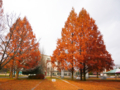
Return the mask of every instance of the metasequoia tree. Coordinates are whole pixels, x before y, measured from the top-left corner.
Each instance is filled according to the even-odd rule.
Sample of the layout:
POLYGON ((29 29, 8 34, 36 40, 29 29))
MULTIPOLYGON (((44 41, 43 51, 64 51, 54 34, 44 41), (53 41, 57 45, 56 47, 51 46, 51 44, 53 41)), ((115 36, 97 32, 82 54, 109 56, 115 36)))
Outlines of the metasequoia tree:
POLYGON ((84 76, 84 80, 86 80, 86 73, 90 71, 94 71, 99 72, 103 71, 105 69, 110 70, 108 69, 112 69, 113 65, 114 65, 111 56, 106 49, 105 45, 99 30, 98 29, 97 25, 95 24, 95 20, 92 19, 89 15, 85 9, 82 9, 79 14, 77 18, 77 16, 73 9, 72 9, 63 29, 62 30, 61 36, 62 36, 60 40, 58 41, 56 50, 53 52, 53 56, 51 58, 53 62, 53 63, 57 60, 60 64, 64 63, 66 68, 69 70, 71 69, 72 74, 72 78, 73 78, 73 74, 74 68, 78 68, 80 71, 81 75, 80 76, 82 81, 82 72, 84 76))
POLYGON ((76 60, 74 56, 75 50, 76 52, 76 46, 75 48, 76 42, 76 37, 77 39, 76 34, 76 29, 77 19, 77 15, 74 11, 74 9, 71 10, 73 11, 71 11, 69 16, 67 20, 63 29, 62 30, 62 34, 61 32, 62 37, 62 39, 61 37, 63 44, 64 42, 63 46, 64 44, 64 50, 68 51, 66 52, 67 54, 66 58, 67 66, 68 69, 71 70, 72 76, 72 80, 73 78, 74 67, 76 66, 76 60))
POLYGON ((36 41, 35 35, 34 35, 31 27, 27 19, 26 20, 26 16, 22 21, 19 17, 10 29, 10 31, 6 37, 7 38, 8 36, 9 38, 12 31, 13 35, 12 34, 10 42, 8 52, 9 54, 11 50, 12 52, 10 58, 13 57, 14 52, 15 54, 15 55, 13 59, 14 59, 15 63, 16 74, 16 78, 18 78, 18 74, 21 69, 29 69, 35 67, 38 63, 40 59, 40 53, 39 48, 38 50, 39 45, 36 41))
MULTIPOLYGON (((80 62, 79 64, 83 66, 84 81, 85 80, 86 80, 85 76, 86 72, 88 72, 90 69, 92 67, 96 65, 97 66, 93 68, 97 68, 97 72, 99 71, 103 71, 105 68, 110 69, 111 69, 113 65, 113 61, 110 56, 109 60, 106 60, 107 56, 106 53, 107 53, 104 43, 102 39, 102 36, 98 30, 97 25, 96 25, 94 20, 91 18, 90 17, 86 10, 84 9, 82 9, 77 19, 78 20, 77 23, 78 21, 77 28, 77 35, 78 41, 77 41, 79 44, 77 46, 78 49, 80 53, 79 52, 79 57, 83 58, 82 59, 78 59, 77 57, 78 62, 80 62), (106 66, 107 63, 107 68, 106 66), (102 64, 103 63, 105 64, 102 64)), ((93 71, 96 69, 92 69, 93 71)))
POLYGON ((61 66, 65 68, 63 69, 69 69, 71 71, 72 75, 72 80, 73 78, 73 74, 74 70, 75 62, 74 54, 76 46, 75 48, 76 41, 75 43, 76 36, 75 29, 76 31, 77 16, 75 12, 74 13, 74 9, 71 10, 73 11, 71 11, 69 16, 65 24, 64 28, 63 28, 61 33, 62 37, 63 38, 59 39, 57 44, 58 46, 55 51, 54 53, 54 57, 53 55, 52 59, 54 62, 57 58, 57 60, 60 66, 61 65, 63 65, 61 66), (59 50, 59 53, 56 54, 56 52, 58 52, 59 50), (56 59, 54 58, 57 57, 56 59))
POLYGON ((24 69, 24 68, 28 69, 26 68, 32 68, 35 64, 36 66, 39 59, 40 61, 40 51, 38 49, 38 44, 35 39, 35 35, 34 37, 32 30, 31 32, 31 27, 26 18, 25 17, 22 21, 19 17, 16 21, 17 22, 13 24, 11 21, 11 20, 15 18, 13 17, 9 19, 9 15, 8 14, 6 18, 4 18, 4 19, 6 22, 7 23, 3 23, 3 14, 2 4, 2 0, 0 0, 0 30, 1 34, 0 32, 0 58, 1 56, 0 61, 0 71, 3 67, 7 67, 11 68, 11 75, 9 76, 12 76, 13 72, 12 74, 14 67, 16 70, 20 70, 20 68, 24 69), (6 29, 10 31, 9 32, 6 37, 5 35, 4 37, 3 31, 4 33, 6 29), (34 40, 32 39, 33 37, 34 39, 34 40), (23 64, 22 66, 20 65, 23 64), (28 64, 29 62, 29 66, 28 64), (8 27, 5 27, 6 26, 8 27), (34 56, 36 57, 33 57, 34 56))
POLYGON ((86 10, 82 9, 82 10, 79 14, 77 20, 77 28, 76 33, 77 31, 77 36, 76 43, 77 41, 76 48, 77 46, 76 56, 77 62, 78 60, 77 66, 79 67, 81 75, 80 74, 81 78, 82 81, 82 71, 84 75, 84 81, 85 79, 86 72, 88 72, 87 69, 89 64, 94 64, 93 60, 91 59, 92 55, 94 57, 92 53, 89 51, 92 51, 93 47, 92 49, 93 42, 95 42, 94 36, 93 35, 97 30, 97 28, 94 28, 94 20, 88 16, 90 15, 88 14, 87 14, 86 10))

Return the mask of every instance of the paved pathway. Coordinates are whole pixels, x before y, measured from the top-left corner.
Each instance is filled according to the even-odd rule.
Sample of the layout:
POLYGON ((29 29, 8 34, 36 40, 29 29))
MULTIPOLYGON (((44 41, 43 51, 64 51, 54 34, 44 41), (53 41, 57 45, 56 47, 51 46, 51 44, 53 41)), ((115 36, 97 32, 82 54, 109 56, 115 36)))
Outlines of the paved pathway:
POLYGON ((39 83, 34 86, 31 90, 82 90, 84 89, 79 89, 81 88, 77 86, 72 84, 65 80, 61 79, 57 79, 54 81, 51 80, 53 79, 46 79, 39 82, 39 83))

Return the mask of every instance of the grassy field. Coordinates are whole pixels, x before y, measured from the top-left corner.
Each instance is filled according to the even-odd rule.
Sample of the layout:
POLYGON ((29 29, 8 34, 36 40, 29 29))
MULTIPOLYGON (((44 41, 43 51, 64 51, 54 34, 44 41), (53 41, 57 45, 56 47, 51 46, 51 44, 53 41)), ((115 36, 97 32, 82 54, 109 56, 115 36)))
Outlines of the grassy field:
POLYGON ((66 78, 67 79, 63 79, 52 77, 54 78, 47 77, 47 78, 43 80, 35 79, 27 79, 21 78, 17 80, 15 79, 3 78, 5 79, 1 78, 0 79, 0 90, 120 90, 120 78, 117 78, 117 80, 113 79, 101 80, 102 79, 92 78, 86 80, 88 81, 73 80, 66 78), (54 79, 57 81, 52 82, 52 79, 54 79))
MULTIPOLYGON (((9 74, 0 74, 1 79, 3 77, 8 77, 9 79, 9 74)), ((19 77, 23 77, 28 75, 19 75, 19 77)))

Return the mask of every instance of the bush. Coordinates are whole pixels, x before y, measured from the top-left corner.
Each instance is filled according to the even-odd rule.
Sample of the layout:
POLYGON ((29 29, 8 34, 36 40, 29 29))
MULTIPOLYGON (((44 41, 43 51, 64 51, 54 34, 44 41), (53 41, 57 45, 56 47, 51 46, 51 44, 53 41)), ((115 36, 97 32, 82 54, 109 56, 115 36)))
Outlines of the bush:
POLYGON ((93 72, 90 72, 89 75, 93 75, 93 72))
POLYGON ((45 78, 43 74, 37 74, 35 75, 30 76, 27 78, 34 79, 44 79, 45 78))
POLYGON ((39 67, 35 67, 37 68, 27 70, 23 70, 22 73, 22 74, 26 75, 31 74, 38 74, 39 72, 39 67))

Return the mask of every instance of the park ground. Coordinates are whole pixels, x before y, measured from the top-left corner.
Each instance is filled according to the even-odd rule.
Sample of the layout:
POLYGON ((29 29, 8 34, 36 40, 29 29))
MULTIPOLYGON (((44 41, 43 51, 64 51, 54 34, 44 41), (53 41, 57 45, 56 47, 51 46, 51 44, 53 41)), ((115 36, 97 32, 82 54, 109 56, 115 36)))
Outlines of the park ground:
POLYGON ((86 81, 74 80, 66 79, 54 78, 56 77, 51 78, 49 77, 45 77, 47 78, 43 80, 37 79, 32 79, 22 78, 16 79, 12 78, 14 79, 4 78, 0 78, 0 90, 120 90, 120 78, 114 79, 115 78, 111 79, 103 80, 95 78, 86 79, 88 80, 86 81))

